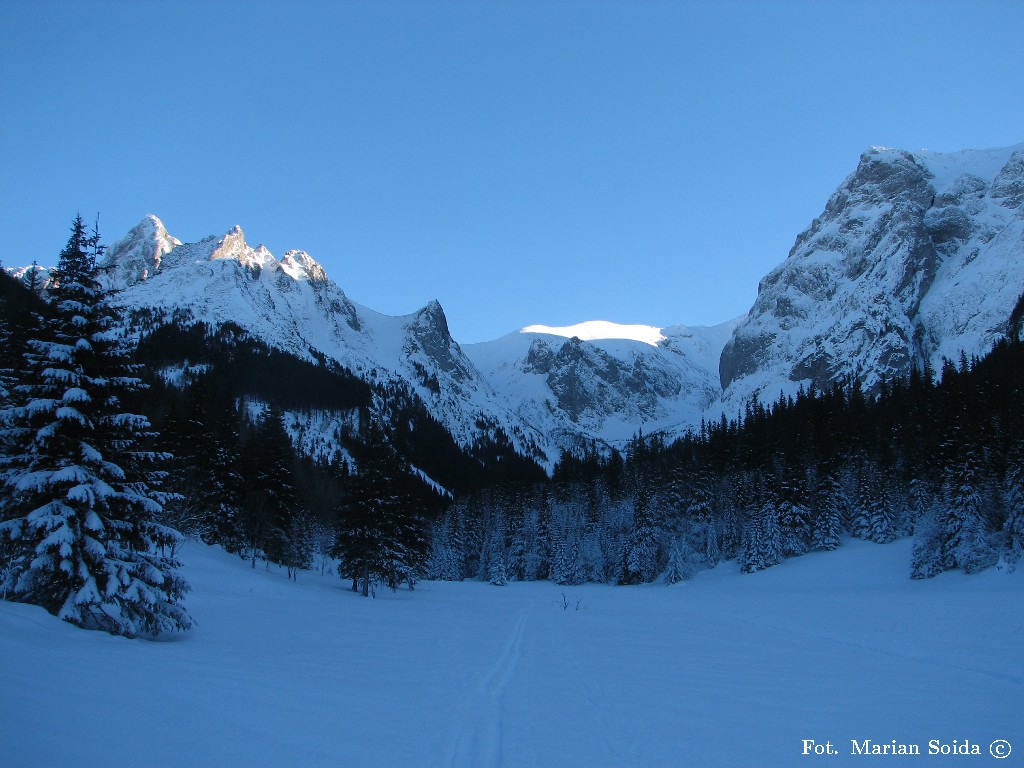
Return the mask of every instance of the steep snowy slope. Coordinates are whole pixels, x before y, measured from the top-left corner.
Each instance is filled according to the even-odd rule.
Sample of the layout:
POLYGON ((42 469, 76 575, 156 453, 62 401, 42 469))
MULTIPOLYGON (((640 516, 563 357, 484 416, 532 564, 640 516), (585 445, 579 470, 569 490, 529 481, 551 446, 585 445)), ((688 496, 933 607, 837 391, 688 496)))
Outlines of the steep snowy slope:
POLYGON ((592 440, 619 447, 640 431, 678 433, 700 423, 701 414, 720 396, 717 368, 720 352, 738 320, 710 328, 677 326, 664 329, 594 321, 564 328, 532 326, 497 340, 466 346, 465 351, 497 391, 504 394, 524 421, 568 443, 592 440))
POLYGON ((450 337, 444 312, 436 301, 408 316, 388 317, 351 302, 314 259, 302 251, 289 251, 278 261, 265 247, 250 248, 238 226, 222 237, 211 237, 195 244, 182 244, 168 234, 159 219, 150 215, 108 250, 101 269, 108 286, 116 292, 114 302, 148 321, 201 321, 216 326, 231 322, 261 341, 307 360, 322 354, 372 382, 406 381, 459 442, 465 445, 500 426, 524 454, 535 453, 535 436, 509 410, 450 337))
POLYGON ((596 322, 565 328, 536 327, 463 350, 451 337, 443 310, 436 300, 410 316, 389 317, 352 302, 307 253, 291 250, 279 261, 263 247, 249 247, 240 229, 188 245, 170 236, 159 219, 150 215, 109 250, 101 268, 118 304, 147 322, 202 321, 216 326, 232 322, 263 342, 305 359, 322 355, 343 365, 368 381, 383 383, 394 380, 408 383, 459 442, 469 446, 482 435, 501 429, 521 452, 549 465, 565 450, 589 444, 621 445, 640 430, 681 432, 700 422, 701 413, 719 396, 718 356, 736 321, 711 328, 627 326, 596 322))
POLYGON ((1006 332, 1008 320, 1024 289, 1024 146, 943 154, 874 148, 863 155, 856 170, 831 197, 822 215, 800 234, 787 259, 761 281, 757 301, 724 349, 719 370, 727 404, 734 406, 755 394, 772 401, 781 391, 794 392, 800 384, 826 385, 837 379, 857 379, 870 391, 883 382, 929 364, 937 370, 944 359, 984 353, 1006 332))

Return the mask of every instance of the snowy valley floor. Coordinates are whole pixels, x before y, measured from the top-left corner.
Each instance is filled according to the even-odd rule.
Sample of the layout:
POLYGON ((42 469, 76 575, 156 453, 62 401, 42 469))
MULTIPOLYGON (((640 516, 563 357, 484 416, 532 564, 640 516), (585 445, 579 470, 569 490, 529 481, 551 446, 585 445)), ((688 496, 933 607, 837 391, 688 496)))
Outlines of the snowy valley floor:
POLYGON ((415 592, 382 593, 373 601, 352 594, 336 577, 302 573, 298 584, 201 544, 186 545, 183 572, 195 589, 187 601, 198 625, 190 634, 159 642, 132 641, 74 629, 33 607, 0 602, 0 763, 12 767, 64 766, 371 767, 432 766, 732 766, 748 768, 803 765, 1021 766, 1024 757, 1024 575, 989 572, 972 577, 951 573, 923 583, 908 580, 909 541, 882 546, 852 541, 835 553, 807 555, 760 574, 741 576, 732 562, 678 586, 564 588, 549 584, 422 583, 415 592), (850 756, 850 741, 918 743, 923 755, 909 758, 850 756), (930 739, 980 745, 981 757, 927 756, 930 739), (802 756, 804 738, 834 745, 839 757, 802 756), (988 745, 998 738, 1013 744, 1010 759, 993 760, 988 745))

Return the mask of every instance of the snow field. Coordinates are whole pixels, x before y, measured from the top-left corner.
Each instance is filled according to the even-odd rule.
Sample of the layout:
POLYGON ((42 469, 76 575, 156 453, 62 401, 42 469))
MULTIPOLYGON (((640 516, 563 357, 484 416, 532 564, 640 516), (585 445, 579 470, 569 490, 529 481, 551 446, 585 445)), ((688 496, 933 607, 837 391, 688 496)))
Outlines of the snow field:
POLYGON ((355 596, 336 576, 302 573, 295 585, 281 571, 257 569, 222 551, 190 543, 183 551, 183 574, 195 588, 187 601, 197 626, 191 633, 151 644, 77 630, 30 606, 0 603, 0 762, 8 766, 345 766, 783 766, 824 761, 830 766, 989 764, 988 743, 1006 738, 1015 752, 998 766, 1020 765, 1024 747, 1024 592, 1020 575, 991 571, 972 577, 950 572, 922 583, 908 580, 909 540, 885 546, 850 540, 837 552, 810 554, 757 574, 741 575, 732 562, 678 585, 560 587, 549 583, 422 583, 414 593, 379 591, 376 601, 355 596), (851 757, 850 739, 921 744, 923 757, 851 757), (927 741, 934 738, 980 743, 983 758, 928 758, 927 741), (802 739, 829 740, 842 753, 836 758, 802 756, 802 739))

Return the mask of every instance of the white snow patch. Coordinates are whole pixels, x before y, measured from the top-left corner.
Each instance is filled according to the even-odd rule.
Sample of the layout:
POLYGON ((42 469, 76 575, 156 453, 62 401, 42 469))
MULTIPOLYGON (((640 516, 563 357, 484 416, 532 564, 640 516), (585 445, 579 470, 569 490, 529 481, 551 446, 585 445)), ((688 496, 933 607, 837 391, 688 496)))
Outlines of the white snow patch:
POLYGON ((912 153, 919 162, 926 167, 933 176, 931 183, 937 193, 941 193, 950 187, 955 180, 963 174, 969 173, 991 183, 1016 151, 1024 150, 1024 142, 1010 147, 982 149, 970 149, 945 153, 923 150, 912 153))
POLYGON ((661 329, 656 327, 637 324, 619 324, 607 321, 597 320, 591 320, 569 326, 556 327, 543 325, 532 325, 521 329, 520 333, 534 333, 555 335, 569 338, 576 337, 582 340, 587 341, 610 339, 620 339, 638 341, 654 346, 665 339, 661 329))

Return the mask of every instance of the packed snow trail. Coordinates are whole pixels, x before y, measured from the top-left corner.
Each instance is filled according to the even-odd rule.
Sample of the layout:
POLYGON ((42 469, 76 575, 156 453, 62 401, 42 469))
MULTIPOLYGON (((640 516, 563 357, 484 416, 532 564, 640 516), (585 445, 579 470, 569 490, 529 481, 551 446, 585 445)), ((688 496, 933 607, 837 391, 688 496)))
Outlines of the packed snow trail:
POLYGON ((33 606, 0 603, 0 748, 5 768, 71 765, 81 768, 177 768, 182 765, 215 765, 219 768, 379 768, 528 768, 791 766, 804 762, 802 740, 829 741, 842 749, 827 768, 989 764, 993 759, 928 758, 930 739, 969 740, 984 747, 1001 738, 1012 744, 1013 754, 998 767, 1022 765, 1024 692, 1024 574, 990 571, 972 577, 950 572, 921 583, 907 579, 910 541, 884 545, 850 541, 834 553, 813 553, 748 576, 730 562, 678 585, 560 587, 549 583, 421 583, 414 592, 380 590, 375 601, 357 596, 335 577, 302 572, 295 584, 281 571, 257 569, 219 550, 189 543, 182 552, 183 572, 194 588, 187 601, 197 628, 163 642, 132 641, 72 628, 33 606), (921 757, 850 757, 853 740, 916 742, 924 747, 921 757))
POLYGON ((522 656, 523 637, 529 614, 525 610, 518 619, 506 645, 490 670, 480 679, 473 696, 468 697, 471 709, 463 713, 465 718, 453 724, 458 733, 458 739, 449 763, 453 766, 479 766, 483 768, 500 768, 503 764, 502 722, 504 717, 503 700, 506 688, 515 674, 522 656))

